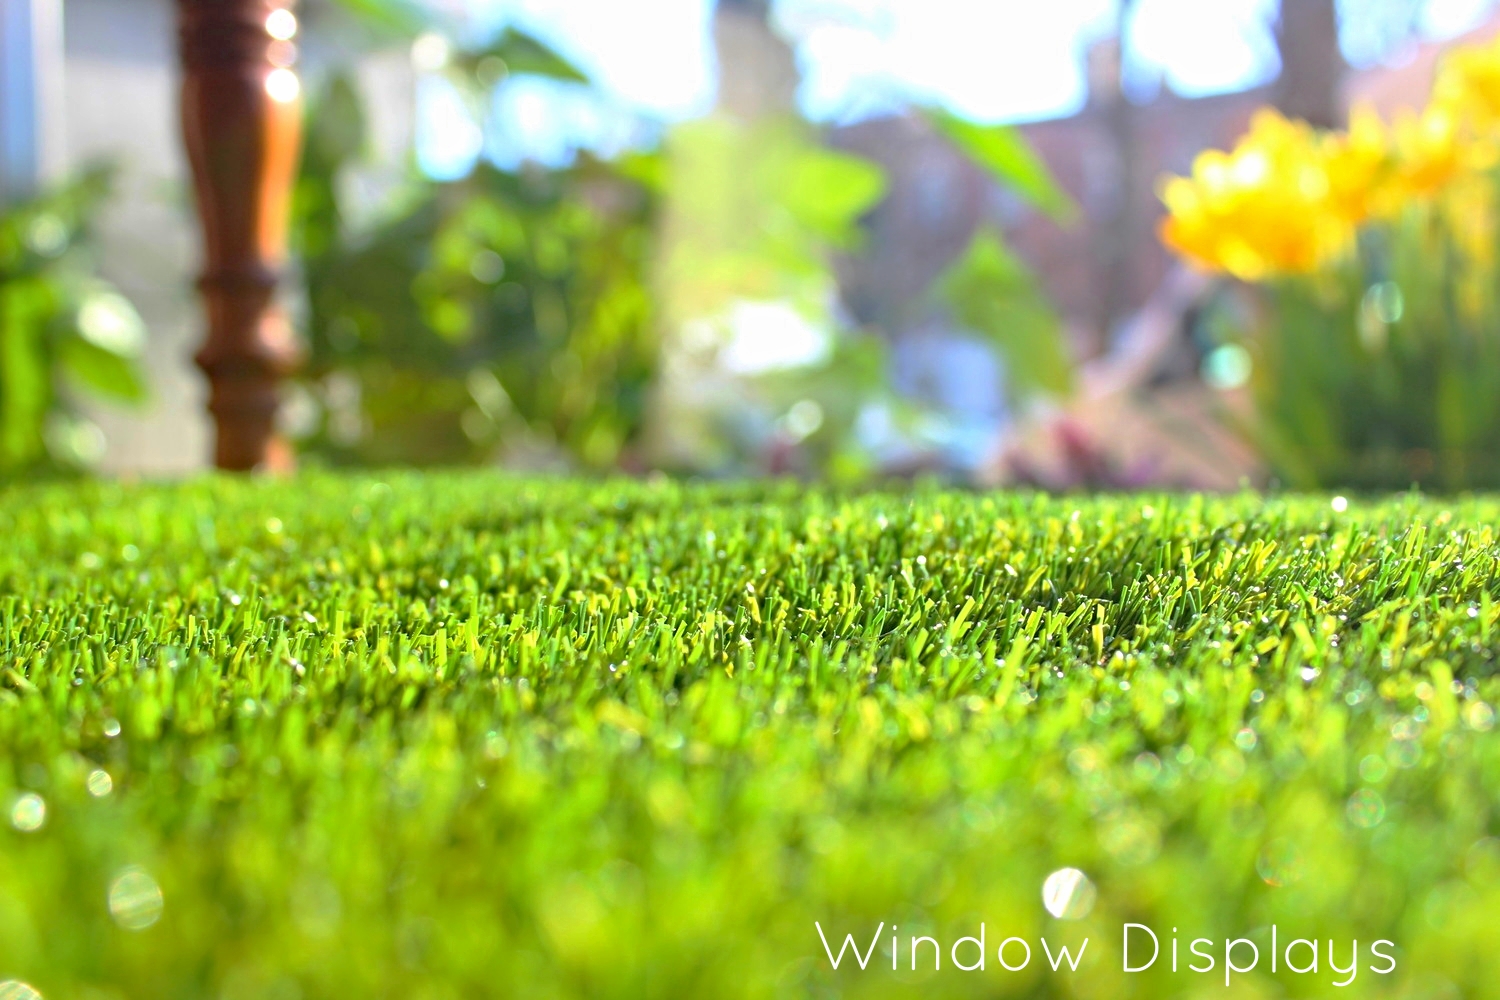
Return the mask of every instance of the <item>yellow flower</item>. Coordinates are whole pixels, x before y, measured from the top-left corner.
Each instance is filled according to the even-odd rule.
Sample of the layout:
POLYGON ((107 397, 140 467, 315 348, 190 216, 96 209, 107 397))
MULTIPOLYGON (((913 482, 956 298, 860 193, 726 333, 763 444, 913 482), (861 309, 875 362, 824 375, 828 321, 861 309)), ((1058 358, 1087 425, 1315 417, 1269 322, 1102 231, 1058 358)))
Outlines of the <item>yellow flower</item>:
POLYGON ((1443 60, 1434 86, 1433 103, 1445 106, 1480 129, 1493 130, 1500 122, 1500 40, 1490 44, 1464 47, 1452 52, 1443 60))
POLYGON ((1166 244, 1203 267, 1227 272, 1246 281, 1258 281, 1279 274, 1306 274, 1347 253, 1354 240, 1354 220, 1337 206, 1349 196, 1334 197, 1323 141, 1307 123, 1291 121, 1272 110, 1263 110, 1254 117, 1250 130, 1233 152, 1207 151, 1196 160, 1191 178, 1169 178, 1161 193, 1169 213, 1161 229, 1166 244))
POLYGON ((1371 106, 1360 106, 1353 111, 1349 130, 1344 133, 1334 133, 1325 138, 1322 151, 1324 168, 1328 178, 1330 208, 1355 227, 1388 210, 1391 193, 1388 183, 1392 167, 1392 140, 1388 129, 1371 106))
POLYGON ((1397 201, 1428 198, 1438 193, 1473 164, 1474 158, 1460 127, 1460 119, 1453 109, 1443 103, 1432 103, 1419 116, 1407 110, 1398 116, 1394 128, 1396 166, 1392 192, 1397 201))
POLYGON ((1370 108, 1355 109, 1347 131, 1324 133, 1267 109, 1256 115, 1247 134, 1232 152, 1208 152, 1197 159, 1190 178, 1168 178, 1161 192, 1168 211, 1161 236, 1169 246, 1199 265, 1253 281, 1281 274, 1311 274, 1346 256, 1354 246, 1358 230, 1373 220, 1391 220, 1413 204, 1448 221, 1467 258, 1488 269, 1495 257, 1491 234, 1496 223, 1493 196, 1482 198, 1475 192, 1489 191, 1500 163, 1500 43, 1457 50, 1442 62, 1431 101, 1421 113, 1403 112, 1389 126, 1370 108))

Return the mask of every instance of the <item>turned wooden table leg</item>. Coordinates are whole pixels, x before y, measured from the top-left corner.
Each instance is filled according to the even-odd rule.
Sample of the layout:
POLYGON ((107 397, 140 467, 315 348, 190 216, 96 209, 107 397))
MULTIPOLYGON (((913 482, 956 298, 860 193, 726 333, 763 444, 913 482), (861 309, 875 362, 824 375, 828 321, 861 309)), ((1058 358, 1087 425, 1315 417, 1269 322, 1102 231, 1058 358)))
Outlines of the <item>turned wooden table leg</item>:
POLYGON ((205 268, 199 284, 207 313, 208 335, 195 360, 211 382, 209 409, 216 423, 215 465, 224 469, 285 471, 293 464, 290 448, 275 432, 279 382, 296 369, 300 356, 297 340, 276 293, 286 257, 290 202, 301 138, 300 84, 294 72, 296 20, 290 8, 296 0, 177 0, 183 74, 182 121, 204 241, 205 268))

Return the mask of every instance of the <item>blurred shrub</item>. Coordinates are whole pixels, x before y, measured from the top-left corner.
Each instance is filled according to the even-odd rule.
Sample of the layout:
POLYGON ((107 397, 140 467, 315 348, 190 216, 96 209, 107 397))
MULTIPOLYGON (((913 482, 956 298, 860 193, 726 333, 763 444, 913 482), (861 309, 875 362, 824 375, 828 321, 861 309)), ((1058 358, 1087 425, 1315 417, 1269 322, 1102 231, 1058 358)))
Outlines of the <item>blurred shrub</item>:
MULTIPOLYGON (((646 283, 651 193, 616 167, 585 158, 569 170, 502 172, 482 163, 460 181, 441 183, 413 176, 398 208, 367 232, 351 232, 340 184, 342 172, 364 149, 364 117, 356 90, 346 75, 334 74, 311 107, 307 148, 298 189, 298 226, 306 282, 311 360, 308 373, 316 404, 305 446, 337 462, 420 464, 475 461, 493 457, 499 447, 534 446, 591 467, 614 466, 640 426, 656 356, 646 283)), ((534 40, 513 31, 481 49, 454 53, 445 74, 477 93, 512 69, 571 80, 581 75, 534 40)))
POLYGON ((1162 232, 1168 244, 1198 264, 1266 288, 1272 317, 1249 343, 1257 412, 1252 432, 1278 477, 1299 486, 1344 484, 1368 488, 1403 487, 1415 482, 1453 489, 1500 486, 1500 263, 1496 259, 1500 150, 1500 46, 1461 50, 1444 63, 1427 109, 1385 122, 1369 109, 1356 110, 1347 132, 1325 133, 1265 110, 1235 151, 1204 153, 1190 177, 1170 179, 1163 190, 1169 213, 1162 232))
POLYGON ((102 457, 105 442, 99 429, 76 412, 76 403, 88 396, 134 403, 146 398, 145 382, 138 363, 145 346, 145 327, 129 301, 95 275, 89 243, 91 224, 110 187, 109 171, 99 167, 28 202, 11 206, 0 215, 0 478, 49 468, 55 471, 87 467, 102 457))
MULTIPOLYGON (((959 327, 980 335, 1000 353, 1007 365, 1009 394, 1021 403, 1038 396, 1063 397, 1072 390, 1072 361, 1058 314, 1029 267, 1007 247, 1002 233, 988 225, 978 228, 966 250, 934 282, 933 291, 959 327)), ((994 180, 1061 225, 1068 225, 1077 217, 1077 208, 1018 129, 1007 125, 985 125, 968 121, 940 109, 929 109, 924 113, 930 125, 994 180)))
MULTIPOLYGON (((857 479, 875 468, 856 426, 871 407, 906 417, 913 408, 895 398, 879 332, 852 328, 839 305, 835 257, 860 252, 863 217, 885 197, 886 177, 878 165, 829 148, 814 128, 790 111, 747 121, 722 112, 668 129, 658 147, 605 162, 583 154, 572 167, 499 170, 482 160, 466 178, 445 184, 412 174, 395 210, 373 227, 350 225, 342 178, 365 148, 363 108, 349 74, 334 73, 313 99, 297 203, 312 357, 302 413, 304 447, 336 463, 435 464, 522 457, 588 468, 657 468, 724 474, 793 472, 857 479), (725 362, 739 346, 768 357, 777 338, 809 341, 792 361, 745 367, 725 362)), ((925 305, 984 338, 1007 356, 1013 397, 1067 391, 1070 369, 1056 316, 998 233, 987 230, 931 289, 925 305)), ((585 85, 585 75, 533 37, 511 30, 482 45, 460 46, 433 32, 433 16, 392 0, 362 0, 349 4, 376 29, 409 42, 428 71, 437 71, 484 123, 498 83, 521 73, 585 85)), ((933 125, 1000 181, 1061 219, 1072 209, 1019 133, 928 112, 933 125)))
POLYGON ((673 326, 712 315, 736 300, 780 300, 792 304, 813 319, 828 322, 833 279, 828 257, 831 250, 855 250, 862 239, 858 221, 884 197, 887 183, 880 167, 859 157, 825 148, 810 127, 790 114, 746 123, 722 114, 674 127, 666 144, 664 194, 667 199, 661 285, 673 326))
POLYGON ((962 328, 983 334, 1006 359, 1011 393, 1022 400, 1038 395, 1062 396, 1071 390, 1072 367, 1056 313, 1028 267, 1007 247, 998 232, 988 227, 980 229, 967 249, 939 279, 935 286, 962 328))
POLYGON ((797 472, 856 477, 867 471, 852 433, 859 409, 870 400, 889 394, 881 340, 870 331, 852 329, 839 311, 834 256, 859 250, 862 217, 885 196, 886 179, 879 165, 826 147, 814 129, 790 112, 746 120, 722 112, 671 128, 657 161, 661 214, 656 230, 654 282, 667 359, 655 399, 650 460, 668 468, 722 473, 797 472))

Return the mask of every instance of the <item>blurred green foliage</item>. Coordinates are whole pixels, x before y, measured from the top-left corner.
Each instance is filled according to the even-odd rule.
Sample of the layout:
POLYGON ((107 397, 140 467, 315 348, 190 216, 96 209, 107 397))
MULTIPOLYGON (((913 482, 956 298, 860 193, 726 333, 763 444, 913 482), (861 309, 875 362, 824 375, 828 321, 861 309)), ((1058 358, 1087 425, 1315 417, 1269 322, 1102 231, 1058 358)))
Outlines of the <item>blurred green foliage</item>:
POLYGON ((1264 945, 1271 923, 1289 938, 1398 942, 1396 974, 1360 973, 1339 995, 1401 999, 1496 996, 1495 906, 1500 905, 1500 733, 1496 732, 1500 504, 1488 497, 1441 504, 1410 496, 1334 510, 1327 498, 1049 497, 938 492, 837 494, 789 483, 703 488, 664 482, 542 483, 483 473, 308 478, 289 485, 214 478, 171 487, 14 488, 0 496, 0 979, 29 981, 47 998, 646 997, 1199 997, 1224 990, 1222 974, 1120 974, 1120 925, 1128 919, 1192 937, 1259 939, 1262 966, 1224 995, 1328 997, 1334 975, 1271 974, 1264 945), (973 934, 988 924, 989 971, 909 972, 907 936, 973 934), (901 973, 882 946, 868 971, 830 971, 813 924, 867 941, 879 921, 902 929, 901 973), (1092 911, 1057 921, 1042 907, 1042 882, 1061 867, 1080 868, 1098 889, 1092 911), (1036 938, 1091 943, 1076 975, 1046 971, 1036 938), (1038 951, 1024 975, 997 969, 992 949, 1014 933, 1038 951))
MULTIPOLYGON (((854 430, 861 413, 876 405, 909 428, 922 417, 918 406, 903 403, 892 390, 884 348, 889 331, 842 329, 834 255, 857 256, 864 247, 863 218, 888 195, 886 174, 878 164, 826 148, 812 127, 790 115, 747 123, 722 115, 674 128, 666 147, 664 265, 658 285, 671 328, 707 317, 725 317, 736 301, 792 302, 812 323, 835 334, 822 362, 767 373, 750 382, 756 397, 783 414, 771 436, 771 471, 787 471, 777 457, 793 446, 804 461, 790 467, 852 482, 877 470, 861 448, 854 430), (792 429, 800 421, 793 408, 815 415, 816 430, 804 435, 792 429)), ((986 341, 1004 358, 1009 399, 1023 404, 1039 396, 1062 396, 1071 388, 1071 361, 1057 314, 1026 265, 1006 245, 1003 234, 987 225, 976 232, 968 248, 939 274, 916 307, 986 341)), ((923 111, 931 126, 1000 184, 1066 225, 1075 209, 1017 129, 969 123, 939 109, 923 111)), ((702 452, 725 431, 711 425, 691 446, 702 452)), ((670 420, 678 437, 691 432, 692 420, 670 420)))
MULTIPOLYGON (((327 79, 311 105, 307 145, 297 192, 297 228, 306 284, 311 355, 308 371, 320 415, 305 445, 338 462, 434 464, 492 459, 502 445, 528 444, 565 452, 585 467, 614 467, 640 427, 657 354, 648 293, 650 192, 613 167, 584 157, 569 170, 502 172, 481 163, 464 179, 443 184, 413 175, 394 208, 365 232, 352 232, 341 187, 344 171, 358 160, 365 145, 364 109, 348 75, 335 73, 327 79)), ((481 48, 456 52, 444 73, 476 96, 512 70, 578 80, 577 70, 526 35, 510 31, 481 48)))
POLYGON ((1009 125, 990 125, 969 121, 940 108, 924 109, 924 116, 931 126, 1001 184, 1059 223, 1070 222, 1077 214, 1077 207, 1067 193, 1060 188, 1047 166, 1018 129, 1009 125))
POLYGON ((1247 342, 1256 362, 1252 387, 1257 400, 1257 421, 1250 429, 1281 481, 1294 486, 1340 485, 1366 489, 1398 488, 1416 484, 1447 490, 1500 488, 1500 339, 1494 335, 1500 316, 1500 270, 1474 267, 1470 257, 1455 247, 1450 226, 1433 213, 1416 208, 1387 226, 1364 234, 1359 258, 1316 282, 1280 282, 1271 297, 1275 320, 1247 342))
POLYGON ((658 226, 654 289, 673 360, 657 393, 652 458, 657 464, 685 471, 803 473, 856 479, 870 470, 860 458, 851 431, 862 406, 889 393, 882 341, 874 331, 851 330, 839 313, 835 254, 857 253, 862 242, 861 218, 886 195, 886 179, 879 165, 827 147, 814 128, 793 114, 772 114, 750 121, 719 113, 671 128, 663 147, 657 174, 662 210, 658 226), (797 362, 726 378, 720 364, 724 354, 744 347, 745 338, 789 335, 794 339, 821 339, 822 345, 797 362), (791 311, 768 330, 741 328, 746 307, 791 311), (694 389, 705 382, 717 387, 707 394, 694 389))
POLYGON ((883 198, 887 186, 882 169, 867 160, 826 148, 810 126, 789 114, 746 123, 722 114, 672 128, 665 147, 662 271, 658 284, 670 327, 715 316, 739 300, 788 302, 818 324, 833 325, 830 309, 837 295, 830 261, 833 251, 856 251, 861 239, 859 220, 883 198))
POLYGON ((1034 276, 994 229, 982 228, 965 252, 939 279, 936 288, 960 327, 986 337, 1006 362, 1008 386, 1017 401, 1024 403, 1037 396, 1064 397, 1072 387, 1073 366, 1057 314, 1034 276))
POLYGON ((33 200, 7 207, 0 215, 0 478, 47 469, 62 470, 84 468, 101 458, 104 445, 99 429, 76 413, 75 403, 90 397, 137 404, 147 396, 139 361, 145 346, 145 328, 130 302, 96 275, 90 239, 93 221, 110 188, 110 170, 97 168, 33 200))
MULTIPOLYGON (((1038 397, 1064 398, 1072 388, 1073 362, 1060 318, 1034 273, 1006 244, 1003 234, 991 225, 981 225, 967 248, 934 282, 933 292, 958 326, 982 337, 997 351, 1005 364, 1008 394, 1013 402, 1024 404, 1038 397)), ((923 111, 928 123, 1001 186, 1063 226, 1077 218, 1077 207, 1056 182, 1045 163, 1015 126, 975 124, 936 107, 923 111)))
MULTIPOLYGON (((829 148, 815 128, 791 112, 745 121, 723 112, 668 128, 659 146, 604 162, 583 154, 567 168, 496 169, 482 159, 467 178, 443 184, 413 175, 375 225, 351 225, 343 183, 365 147, 364 111, 350 75, 334 72, 320 86, 310 107, 307 149, 296 201, 312 353, 307 382, 315 416, 303 446, 333 461, 372 464, 479 462, 520 454, 593 469, 662 467, 694 472, 796 471, 856 479, 873 468, 860 454, 852 428, 865 404, 895 405, 879 331, 849 329, 839 307, 835 257, 861 252, 863 218, 886 194, 885 174, 878 165, 829 148), (746 304, 793 308, 829 346, 817 359, 740 378, 725 378, 717 358, 735 337, 735 310, 746 304)), ((988 229, 929 295, 940 309, 1008 353, 1018 397, 1066 388, 1066 353, 1055 316, 1023 266, 988 229)), ((424 60, 444 53, 440 74, 487 129, 495 88, 513 75, 536 74, 564 84, 587 85, 587 76, 536 39, 512 30, 469 48, 441 40, 432 17, 405 5, 374 2, 353 5, 384 37, 420 37, 424 60)), ((929 112, 935 126, 998 180, 1062 220, 1072 208, 1018 132, 929 112)))

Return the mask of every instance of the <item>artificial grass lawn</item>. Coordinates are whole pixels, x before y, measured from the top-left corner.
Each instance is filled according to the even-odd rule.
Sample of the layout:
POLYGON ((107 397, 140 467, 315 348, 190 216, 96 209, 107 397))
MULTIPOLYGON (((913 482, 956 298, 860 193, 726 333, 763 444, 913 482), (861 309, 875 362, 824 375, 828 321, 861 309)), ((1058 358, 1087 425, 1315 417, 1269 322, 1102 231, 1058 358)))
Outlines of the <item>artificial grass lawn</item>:
POLYGON ((1062 498, 929 492, 837 496, 795 488, 541 482, 458 474, 147 486, 23 487, 0 496, 0 979, 24 979, 48 998, 955 996, 1494 996, 1499 990, 1498 734, 1494 733, 1498 501, 1357 501, 1341 514, 1324 499, 1062 498), (1332 939, 1339 964, 1362 941, 1359 976, 1258 971, 1222 982, 1225 938, 1262 940, 1273 922, 1282 936, 1332 939), (1181 929, 1183 972, 1121 973, 1121 923, 1181 929), (881 949, 866 969, 830 970, 813 922, 864 949, 879 923, 899 925, 899 973, 881 949), (1082 869, 1098 888, 1083 919, 1057 921, 1042 907, 1042 880, 1064 865, 1082 869), (984 924, 990 956, 984 972, 954 971, 948 947, 984 924), (944 971, 909 971, 909 934, 941 940, 944 971), (1076 974, 1045 965, 1040 939, 1089 947, 1076 974), (1004 972, 992 951, 1010 935, 1037 951, 1027 971, 1004 972), (1212 938, 1216 973, 1187 973, 1189 939, 1212 938), (1375 938, 1397 942, 1395 974, 1370 973, 1375 938))

